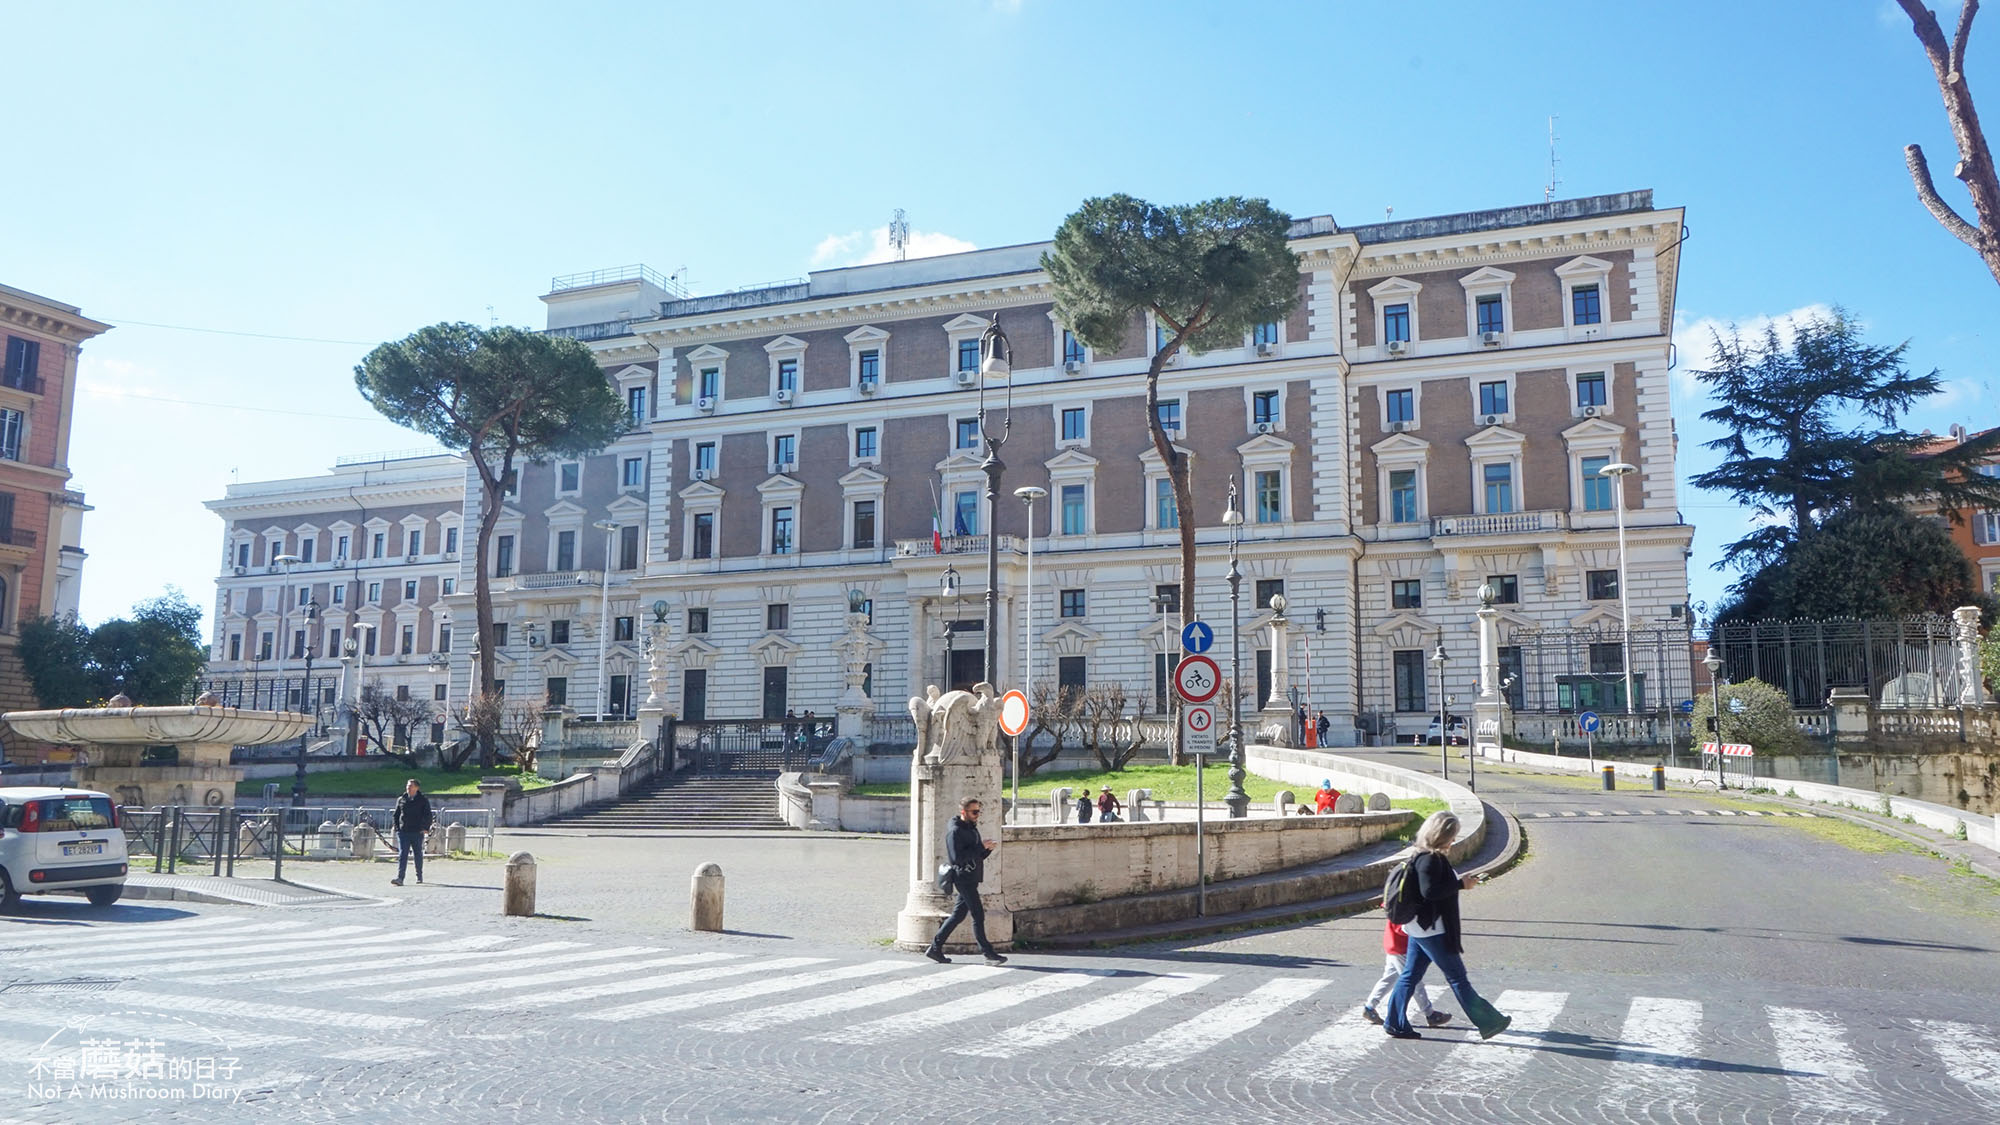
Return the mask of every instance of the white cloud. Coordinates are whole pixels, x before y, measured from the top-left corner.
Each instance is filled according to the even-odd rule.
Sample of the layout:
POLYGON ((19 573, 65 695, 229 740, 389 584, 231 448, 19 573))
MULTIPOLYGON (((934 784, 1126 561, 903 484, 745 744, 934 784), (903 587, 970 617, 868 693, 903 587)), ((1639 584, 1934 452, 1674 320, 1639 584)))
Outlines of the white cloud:
POLYGON ((1941 379, 1939 392, 1924 403, 1926 410, 1932 410, 1968 414, 1985 400, 1987 388, 1984 382, 1971 379, 1941 379))
POLYGON ((129 397, 149 397, 161 387, 159 372, 126 360, 97 356, 86 350, 79 359, 77 385, 80 392, 95 398, 110 400, 122 400, 129 397))
MULTIPOLYGON (((835 268, 893 261, 897 256, 889 240, 889 227, 885 225, 871 230, 828 236, 815 246, 811 261, 814 268, 835 268)), ((978 249, 973 243, 938 232, 929 232, 911 229, 904 255, 908 258, 919 258, 964 252, 978 249)))
POLYGON ((1733 329, 1746 340, 1761 338, 1768 329, 1775 326, 1781 342, 1788 347, 1794 336, 1797 324, 1814 319, 1832 319, 1835 310, 1829 305, 1817 302, 1775 316, 1764 314, 1728 319, 1707 316, 1691 319, 1677 312, 1673 340, 1677 362, 1673 374, 1673 392, 1683 402, 1698 402, 1707 396, 1694 374, 1715 363, 1714 341, 1717 335, 1727 339, 1733 329))

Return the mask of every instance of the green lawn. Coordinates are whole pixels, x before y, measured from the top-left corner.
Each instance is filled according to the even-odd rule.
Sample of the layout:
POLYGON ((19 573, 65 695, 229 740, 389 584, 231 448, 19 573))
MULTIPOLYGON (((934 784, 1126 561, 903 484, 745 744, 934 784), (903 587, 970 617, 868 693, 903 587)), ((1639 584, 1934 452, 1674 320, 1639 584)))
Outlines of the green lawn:
MULTIPOLYGON (((388 798, 401 795, 408 779, 415 777, 424 792, 434 795, 466 796, 477 795, 478 783, 485 776, 517 777, 524 789, 541 788, 551 783, 533 774, 522 776, 512 766, 485 771, 470 765, 457 771, 433 769, 413 769, 399 764, 362 770, 310 772, 307 779, 307 791, 311 801, 326 798, 388 798)), ((282 795, 290 793, 291 781, 288 775, 280 778, 247 779, 238 783, 238 797, 261 798, 266 783, 278 781, 282 795)))

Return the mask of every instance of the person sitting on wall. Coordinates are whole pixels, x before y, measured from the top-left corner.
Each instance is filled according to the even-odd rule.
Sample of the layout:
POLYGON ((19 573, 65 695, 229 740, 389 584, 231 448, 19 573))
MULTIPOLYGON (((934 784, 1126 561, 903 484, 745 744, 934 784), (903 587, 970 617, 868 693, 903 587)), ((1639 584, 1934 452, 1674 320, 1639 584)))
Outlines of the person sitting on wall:
POLYGON ((1321 786, 1315 795, 1314 804, 1316 813, 1323 815, 1333 813, 1340 795, 1339 791, 1333 788, 1330 779, 1323 779, 1321 786))

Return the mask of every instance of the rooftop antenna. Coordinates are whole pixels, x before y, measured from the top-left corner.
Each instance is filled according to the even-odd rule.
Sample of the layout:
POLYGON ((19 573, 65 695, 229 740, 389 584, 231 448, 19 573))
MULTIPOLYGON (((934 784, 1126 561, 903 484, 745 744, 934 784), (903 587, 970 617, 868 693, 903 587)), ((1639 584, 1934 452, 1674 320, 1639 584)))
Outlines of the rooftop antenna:
POLYGON ((489 318, 489 327, 493 327, 497 326, 497 317, 495 314, 495 309, 493 305, 489 304, 485 307, 489 318))
POLYGON ((894 251, 896 261, 905 261, 910 232, 904 208, 896 208, 888 228, 888 240, 894 251))
POLYGON ((1549 177, 1544 190, 1545 203, 1552 201, 1556 188, 1562 183, 1557 170, 1560 162, 1557 153, 1557 145, 1558 137, 1555 131, 1555 123, 1558 115, 1551 115, 1548 119, 1549 177))
POLYGON ((1393 205, 1385 206, 1385 222, 1393 218, 1393 205))

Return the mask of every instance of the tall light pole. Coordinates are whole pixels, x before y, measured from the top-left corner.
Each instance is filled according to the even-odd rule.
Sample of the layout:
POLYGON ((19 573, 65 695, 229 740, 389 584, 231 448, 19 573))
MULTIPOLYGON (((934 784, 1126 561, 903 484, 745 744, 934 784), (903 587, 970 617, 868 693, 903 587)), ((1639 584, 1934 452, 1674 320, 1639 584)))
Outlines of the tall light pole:
MULTIPOLYGON (((316 600, 310 597, 305 607, 306 614, 304 655, 305 659, 304 681, 301 697, 301 711, 314 716, 316 725, 318 706, 315 687, 312 682, 312 670, 315 642, 313 632, 318 620, 320 608, 316 600)), ((296 761, 292 800, 293 807, 302 807, 306 800, 307 778, 307 745, 308 733, 301 735, 296 761)))
MULTIPOLYGON (((1035 589, 1033 582, 1034 535, 1034 503, 1048 495, 1047 489, 1030 484, 1014 489, 1014 495, 1025 503, 1027 510, 1026 536, 1027 554, 1025 593, 1023 599, 1023 640, 1022 644, 1023 670, 1021 689, 1025 696, 1032 698, 1033 616, 1035 589)), ((1020 805, 1019 792, 1021 740, 1018 736, 1010 739, 1011 755, 1011 770, 1014 816, 1018 822, 1020 805)))
POLYGON ((953 675, 954 638, 957 613, 957 601, 960 591, 959 574, 949 563, 940 580, 940 617, 946 602, 951 606, 952 619, 942 621, 943 633, 946 643, 944 658, 944 668, 941 681, 943 691, 948 692, 953 689, 952 679, 953 675))
POLYGON ((596 716, 600 724, 606 718, 607 692, 606 668, 609 633, 608 589, 612 560, 613 538, 619 526, 615 521, 605 519, 594 522, 593 527, 605 532, 606 542, 600 586, 600 619, 598 633, 599 638, 596 664, 597 696, 596 716))
POLYGON ((999 455, 1011 429, 1011 346, 999 326, 997 310, 980 340, 981 365, 978 396, 977 423, 984 456, 981 466, 986 478, 985 494, 987 518, 987 585, 985 595, 985 643, 982 678, 997 687, 1000 679, 997 657, 998 633, 998 570, 997 501, 1004 467, 999 455), (1005 391, 1004 407, 998 432, 989 427, 986 395, 988 378, 1002 380, 1005 391))
POLYGON ((1230 680, 1230 746, 1229 757, 1231 786, 1224 799, 1233 819, 1247 816, 1249 797, 1242 787, 1245 760, 1241 714, 1240 660, 1241 654, 1240 589, 1242 581, 1238 553, 1243 516, 1237 505, 1238 494, 1236 477, 1233 472, 1228 483, 1226 507, 1222 519, 1227 530, 1229 547, 1229 570, 1227 576, 1230 593, 1232 632, 1230 680))
MULTIPOLYGON (((302 561, 299 556, 292 554, 279 554, 271 560, 283 568, 284 577, 280 597, 280 615, 273 658, 278 684, 277 692, 283 693, 284 661, 284 647, 289 638, 287 621, 289 605, 293 596, 291 587, 293 567, 302 561)), ((274 702, 272 710, 283 710, 283 699, 281 694, 274 702)))
POLYGON ((1717 680, 1723 661, 1715 654, 1713 635, 1711 631, 1710 648, 1704 658, 1703 663, 1711 677, 1712 717, 1712 735, 1716 749, 1718 792, 1726 786, 1723 767, 1722 738, 1719 721, 1720 699, 1720 688, 1717 680))
POLYGON ((1614 495, 1618 543, 1618 580, 1621 609, 1622 639, 1622 655, 1627 715, 1636 713, 1636 703, 1633 692, 1627 563, 1625 520, 1625 488, 1623 478, 1638 471, 1636 466, 1622 461, 1605 466, 1600 473, 1611 481, 1614 495))
POLYGON ((1444 675, 1448 659, 1442 643, 1442 631, 1440 630, 1435 648, 1430 660, 1434 670, 1438 696, 1440 744, 1441 754, 1441 777, 1449 780, 1448 743, 1448 721, 1446 711, 1446 698, 1444 690, 1444 675))

